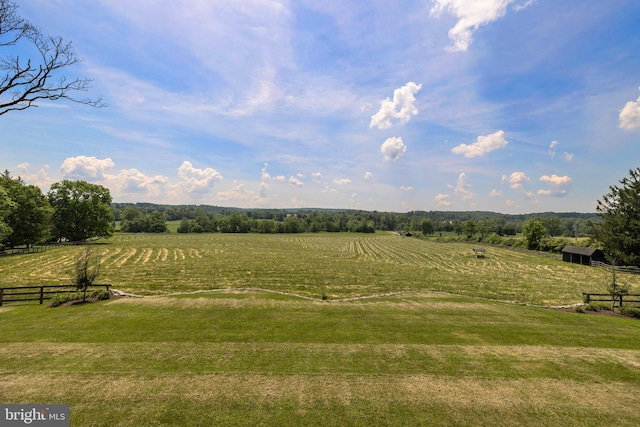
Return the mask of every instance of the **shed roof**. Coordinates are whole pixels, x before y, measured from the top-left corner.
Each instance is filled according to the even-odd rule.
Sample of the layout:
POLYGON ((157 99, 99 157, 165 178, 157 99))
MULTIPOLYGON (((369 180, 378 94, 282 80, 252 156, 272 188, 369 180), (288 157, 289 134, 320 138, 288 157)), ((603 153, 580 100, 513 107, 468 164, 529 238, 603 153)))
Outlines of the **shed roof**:
POLYGON ((577 254, 580 255, 588 256, 592 256, 597 252, 601 252, 600 250, 595 248, 583 247, 567 245, 562 250, 563 253, 577 254))

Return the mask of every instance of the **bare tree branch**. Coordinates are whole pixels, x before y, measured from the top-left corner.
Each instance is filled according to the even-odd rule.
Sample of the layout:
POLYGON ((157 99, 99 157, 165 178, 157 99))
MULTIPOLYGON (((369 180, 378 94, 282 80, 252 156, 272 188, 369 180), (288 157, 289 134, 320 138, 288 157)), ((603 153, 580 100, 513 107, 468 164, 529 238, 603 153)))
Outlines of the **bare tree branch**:
POLYGON ((0 0, 0 49, 18 45, 29 47, 36 53, 33 58, 24 59, 16 55, 0 56, 0 115, 13 111, 25 110, 30 107, 37 107, 36 102, 40 100, 58 100, 63 99, 95 107, 105 107, 101 99, 79 98, 76 93, 88 91, 92 80, 80 78, 68 79, 61 71, 82 61, 75 53, 70 42, 64 42, 61 37, 44 36, 39 29, 17 15, 17 7, 11 0, 0 0))

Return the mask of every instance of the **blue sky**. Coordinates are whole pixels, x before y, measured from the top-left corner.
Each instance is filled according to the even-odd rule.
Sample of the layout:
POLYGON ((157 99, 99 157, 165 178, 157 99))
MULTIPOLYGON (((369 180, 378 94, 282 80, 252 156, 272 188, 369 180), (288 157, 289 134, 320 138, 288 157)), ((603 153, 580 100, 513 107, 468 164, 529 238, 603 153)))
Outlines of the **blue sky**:
MULTIPOLYGON (((69 39, 83 62, 69 70, 69 75, 94 78, 89 96, 102 97, 108 108, 97 109, 69 102, 41 103, 39 107, 0 116, 0 166, 47 191, 50 184, 63 179, 81 179, 108 186, 115 201, 273 208, 322 207, 403 212, 413 210, 487 210, 505 213, 595 211, 596 201, 640 162, 640 2, 634 0, 442 0, 374 1, 186 0, 180 1, 62 0, 20 0, 20 14, 47 33, 69 39)), ((20 53, 3 48, 0 55, 20 53)))

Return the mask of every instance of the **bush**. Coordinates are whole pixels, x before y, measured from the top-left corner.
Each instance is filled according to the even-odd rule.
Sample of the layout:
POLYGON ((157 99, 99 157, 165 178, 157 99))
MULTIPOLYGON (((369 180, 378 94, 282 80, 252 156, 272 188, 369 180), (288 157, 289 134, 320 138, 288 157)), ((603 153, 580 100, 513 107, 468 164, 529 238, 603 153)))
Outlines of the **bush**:
POLYGON ((610 310, 611 308, 610 303, 602 301, 593 301, 591 302, 585 306, 585 310, 592 311, 610 310))
POLYGON ((105 300, 110 299, 111 294, 108 290, 104 289, 101 289, 94 291, 91 295, 92 298, 96 298, 98 300, 105 300))
POLYGON ((585 311, 585 307, 583 306, 574 306, 574 311, 578 313, 584 313, 585 311))
POLYGON ((48 307, 57 307, 69 301, 82 300, 84 295, 80 292, 76 292, 74 293, 69 293, 57 294, 52 297, 49 303, 48 307))
POLYGON ((628 316, 636 318, 640 318, 640 308, 636 307, 630 307, 624 306, 619 308, 619 313, 628 316))

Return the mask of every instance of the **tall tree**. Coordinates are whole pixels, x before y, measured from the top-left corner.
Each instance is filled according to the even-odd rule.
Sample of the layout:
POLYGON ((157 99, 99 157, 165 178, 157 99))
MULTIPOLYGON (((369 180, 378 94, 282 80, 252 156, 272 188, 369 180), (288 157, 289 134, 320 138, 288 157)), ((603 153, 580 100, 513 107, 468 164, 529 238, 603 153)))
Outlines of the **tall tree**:
POLYGON ((528 249, 536 250, 540 249, 540 244, 543 238, 548 236, 548 231, 545 227, 543 223, 540 219, 531 219, 526 221, 523 225, 522 229, 522 233, 527 245, 528 249))
POLYGON ((12 247, 22 245, 32 245, 46 241, 50 235, 49 226, 52 210, 47 199, 38 186, 28 185, 20 178, 12 178, 9 172, 5 171, 0 177, 0 185, 4 190, 8 199, 13 205, 5 215, 4 222, 12 230, 4 240, 12 247))
POLYGON ((620 186, 610 186, 610 192, 604 195, 597 203, 597 213, 603 220, 596 228, 596 239, 602 243, 606 254, 613 263, 620 265, 640 265, 640 168, 629 171, 629 176, 620 180, 620 186))
POLYGON ((112 202, 112 198, 108 189, 100 185, 89 183, 85 181, 76 181, 64 180, 52 185, 48 194, 49 202, 54 209, 54 213, 52 221, 56 235, 60 239, 68 239, 72 241, 82 241, 94 237, 110 237, 114 231, 112 223, 114 219, 113 214, 109 208, 112 202))
POLYGON ((0 49, 8 53, 0 56, 0 115, 13 111, 23 110, 33 106, 40 100, 54 100, 65 99, 97 107, 102 106, 101 101, 87 98, 77 98, 76 93, 88 91, 91 79, 69 78, 63 73, 64 69, 80 62, 70 42, 65 42, 60 36, 44 36, 38 28, 19 16, 17 12, 18 6, 11 0, 0 0, 0 49), (19 56, 17 51, 33 53, 31 55, 19 56))
POLYGON ((16 209, 17 205, 11 199, 6 191, 3 186, 0 185, 0 246, 9 237, 13 230, 7 222, 6 218, 16 209))

